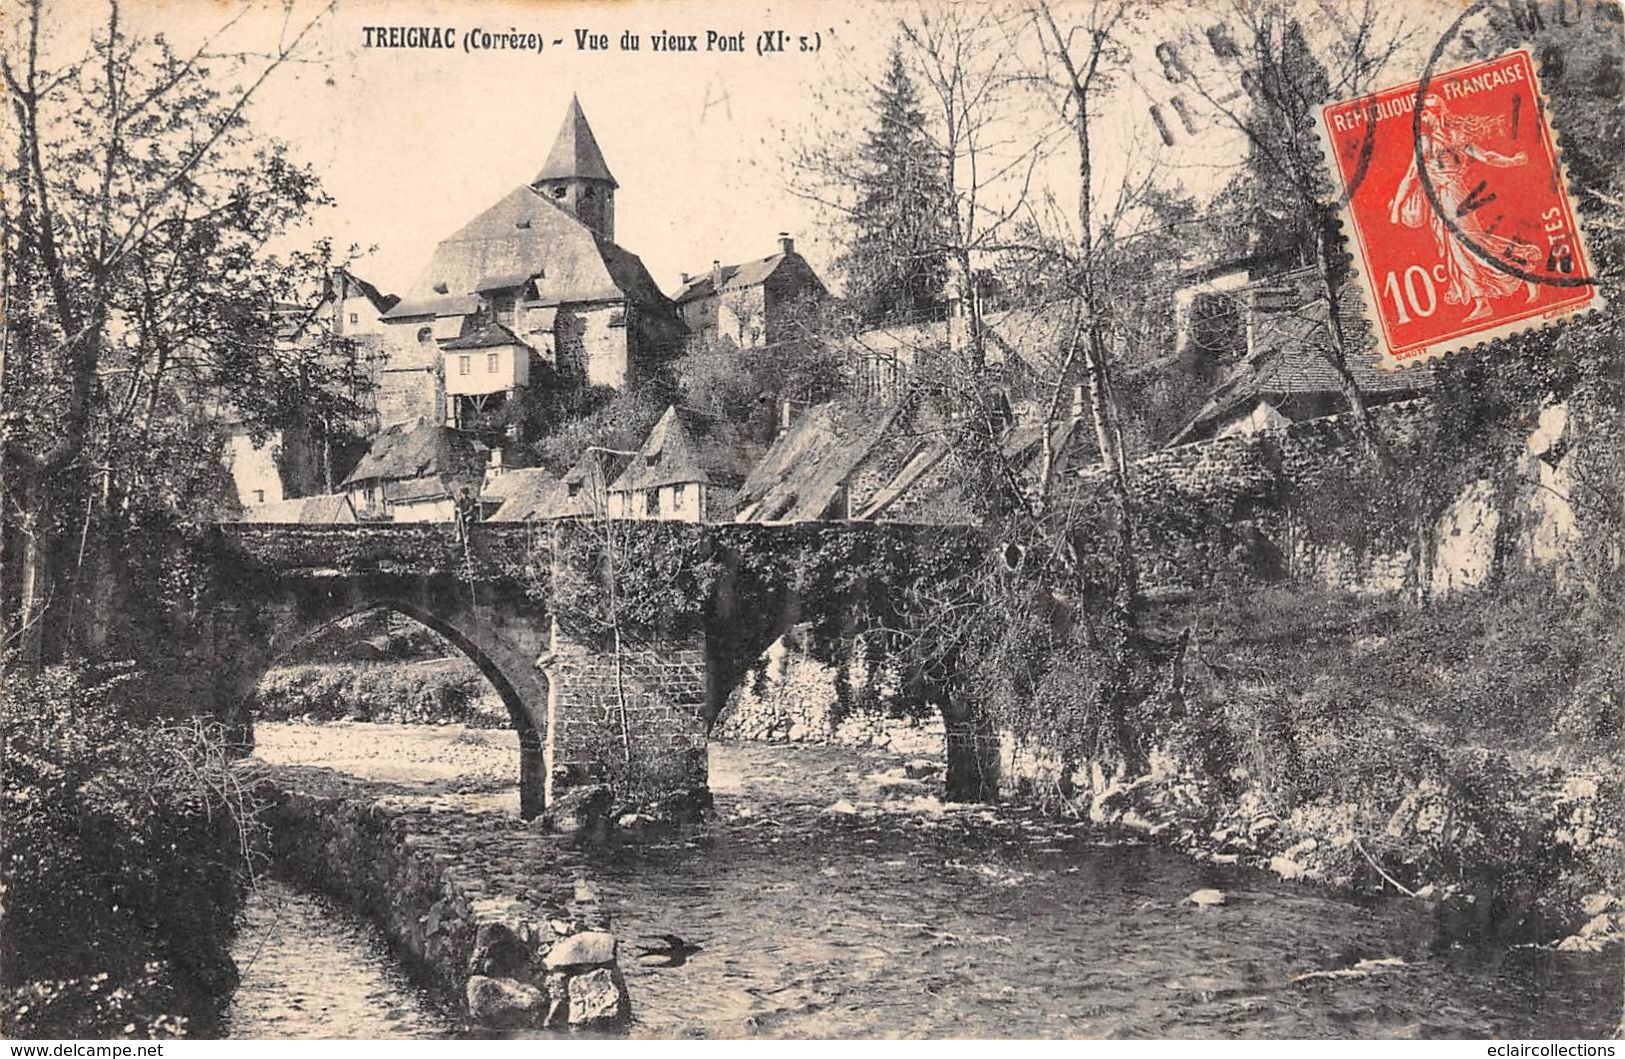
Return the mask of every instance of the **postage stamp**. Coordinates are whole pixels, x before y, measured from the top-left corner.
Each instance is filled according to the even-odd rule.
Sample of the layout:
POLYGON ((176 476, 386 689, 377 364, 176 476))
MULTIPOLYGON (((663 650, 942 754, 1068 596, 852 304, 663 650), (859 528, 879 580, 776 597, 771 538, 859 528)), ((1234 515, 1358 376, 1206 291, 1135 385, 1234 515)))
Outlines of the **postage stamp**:
POLYGON ((1520 51, 1321 108, 1321 125, 1365 299, 1387 367, 1409 365, 1602 305, 1530 54, 1520 51))

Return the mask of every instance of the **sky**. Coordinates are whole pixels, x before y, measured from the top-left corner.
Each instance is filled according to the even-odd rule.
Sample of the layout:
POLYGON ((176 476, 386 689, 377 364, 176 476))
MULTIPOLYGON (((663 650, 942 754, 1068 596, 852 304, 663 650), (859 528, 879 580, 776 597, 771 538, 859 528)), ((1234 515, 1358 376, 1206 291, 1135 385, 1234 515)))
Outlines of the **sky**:
MULTIPOLYGON (((277 71, 261 90, 249 115, 256 130, 292 143, 295 156, 315 167, 338 204, 314 218, 308 231, 368 249, 356 271, 389 292, 407 290, 438 241, 535 174, 547 155, 572 95, 578 96, 616 179, 616 242, 640 255, 664 290, 675 289, 680 273, 772 254, 779 231, 789 232, 816 269, 828 276, 842 236, 828 211, 793 191, 791 159, 808 140, 855 135, 861 127, 864 85, 881 71, 905 5, 828 0, 790 4, 535 0, 341 0, 310 36, 305 60, 277 71), (455 27, 459 46, 451 50, 365 46, 368 27, 455 27), (470 29, 538 35, 542 51, 463 51, 460 39, 470 29), (659 32, 698 35, 699 52, 655 52, 652 38, 659 32), (743 33, 745 53, 706 51, 707 32, 743 33), (782 29, 789 49, 786 54, 757 55, 758 34, 782 29), (578 29, 608 37, 607 50, 579 50, 578 29), (626 32, 640 36, 638 52, 619 47, 626 32), (816 51, 800 51, 802 37, 816 39, 816 51)), ((1202 61, 1202 25, 1181 3, 1139 8, 1123 34, 1131 44, 1096 132, 1104 184, 1156 166, 1163 180, 1201 193, 1227 178, 1240 156, 1239 139, 1187 92, 1183 119, 1175 111, 1157 44, 1177 39, 1191 63, 1202 61), (1164 145, 1150 109, 1155 103, 1177 138, 1172 149, 1164 145)), ((287 22, 278 3, 245 8, 228 0, 124 0, 123 17, 130 33, 162 32, 183 49, 242 14, 218 46, 265 50, 290 26, 300 26, 321 5, 297 0, 287 22)), ((1054 191, 1062 216, 1076 209, 1075 157, 1063 136, 1035 174, 1036 187, 1054 191)), ((56 48, 74 48, 105 9, 93 0, 55 0, 56 48)), ((1054 122, 1055 114, 1036 96, 1025 102, 1033 129, 1054 122)))

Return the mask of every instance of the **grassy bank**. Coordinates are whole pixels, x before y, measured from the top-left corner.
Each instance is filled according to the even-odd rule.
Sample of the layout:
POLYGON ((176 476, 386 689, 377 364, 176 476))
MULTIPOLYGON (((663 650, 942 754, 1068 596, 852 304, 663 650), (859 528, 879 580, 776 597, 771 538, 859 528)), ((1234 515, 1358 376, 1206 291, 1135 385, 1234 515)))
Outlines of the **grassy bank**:
POLYGON ((1593 947, 1620 936, 1625 867, 1621 846, 1622 621, 1618 605, 1532 583, 1458 595, 1424 606, 1293 587, 1163 605, 1152 616, 1162 633, 1193 630, 1183 695, 1154 704, 1146 718, 1162 747, 1149 777, 1096 794, 1089 809, 1101 820, 1145 830, 1204 857, 1257 861, 1286 876, 1319 879, 1341 886, 1396 889, 1433 901, 1467 933, 1567 939, 1569 948, 1593 947))
POLYGON ((223 732, 195 721, 149 721, 154 704, 125 701, 121 693, 134 683, 129 672, 97 672, 63 667, 0 682, 0 830, 5 835, 0 877, 0 1036, 9 1038, 166 1037, 208 1032, 218 1004, 236 984, 237 972, 228 952, 236 917, 249 886, 258 829, 256 800, 242 785, 250 778, 232 766, 223 732))
POLYGON ((471 661, 459 656, 419 661, 370 662, 366 661, 311 662, 284 666, 269 670, 256 689, 255 716, 268 720, 305 720, 316 722, 347 720, 410 724, 459 724, 483 728, 503 728, 512 723, 498 695, 471 661))

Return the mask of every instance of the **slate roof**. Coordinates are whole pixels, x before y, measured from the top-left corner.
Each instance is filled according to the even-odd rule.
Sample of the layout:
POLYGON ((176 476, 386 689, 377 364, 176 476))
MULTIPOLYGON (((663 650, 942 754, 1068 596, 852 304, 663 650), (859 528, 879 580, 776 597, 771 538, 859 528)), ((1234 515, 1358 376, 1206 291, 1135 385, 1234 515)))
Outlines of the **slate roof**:
POLYGON ((444 294, 431 289, 427 295, 401 300, 381 318, 392 320, 423 316, 432 317, 463 316, 478 311, 479 299, 471 293, 459 295, 444 294))
POLYGON ((391 425, 374 436, 367 452, 343 482, 346 486, 372 480, 399 481, 437 476, 463 482, 481 482, 489 451, 488 446, 474 438, 445 428, 427 418, 391 425))
POLYGON ((248 508, 240 521, 264 523, 347 524, 357 522, 356 512, 347 494, 324 494, 314 496, 288 499, 248 508))
POLYGON ((380 314, 386 312, 395 306, 400 300, 397 295, 381 293, 376 286, 346 269, 337 269, 337 273, 341 295, 347 292, 347 288, 352 285, 369 301, 380 314))
POLYGON ((693 277, 677 291, 672 300, 678 304, 709 296, 721 290, 744 288, 765 283, 790 255, 782 252, 768 257, 738 264, 722 266, 720 270, 720 287, 714 282, 718 277, 714 270, 708 269, 693 277))
POLYGON ((613 187, 619 186, 610 172, 577 97, 573 95, 562 124, 547 158, 533 182, 576 178, 606 181, 613 187))
MULTIPOLYGON (((1250 410, 1263 400, 1279 405, 1293 398, 1342 395, 1341 377, 1325 355, 1325 311, 1322 305, 1309 305, 1295 313, 1268 314, 1255 319, 1254 351, 1235 365, 1217 385, 1206 403, 1170 444, 1178 444, 1199 437, 1234 416, 1250 410)), ((1381 354, 1367 345, 1349 357, 1349 369, 1363 394, 1381 403, 1416 396, 1433 388, 1435 378, 1431 363, 1394 371, 1383 368, 1381 354)), ((1351 300, 1345 320, 1358 320, 1358 303, 1351 300)), ((1349 336, 1358 344, 1363 336, 1355 329, 1349 336)))
POLYGON ((386 481, 384 485, 384 496, 389 502, 397 503, 426 500, 437 500, 451 498, 453 489, 441 475, 430 475, 416 478, 386 481))
POLYGON ((744 480, 749 461, 743 445, 719 424, 710 422, 696 413, 669 406, 639 450, 609 487, 615 493, 682 483, 694 483, 733 486, 744 480))
POLYGON ((500 500, 501 504, 486 521, 512 522, 551 517, 564 498, 565 490, 563 483, 544 468, 525 468, 516 470, 510 470, 493 480, 481 496, 482 501, 500 500))
POLYGON ((834 402, 809 409, 776 441, 747 477, 737 498, 739 510, 736 522, 769 522, 815 520, 823 518, 840 495, 847 479, 890 427, 899 412, 896 406, 879 415, 873 408, 834 402))
POLYGON ((478 306, 471 294, 495 278, 504 279, 523 274, 534 278, 538 303, 548 305, 628 300, 660 312, 671 313, 671 305, 636 255, 596 235, 573 215, 527 185, 516 188, 438 244, 429 262, 400 303, 383 318, 398 319, 414 316, 466 314, 478 306))
POLYGON ((445 351, 472 350, 524 344, 508 327, 494 320, 488 320, 475 330, 444 343, 440 348, 445 351))

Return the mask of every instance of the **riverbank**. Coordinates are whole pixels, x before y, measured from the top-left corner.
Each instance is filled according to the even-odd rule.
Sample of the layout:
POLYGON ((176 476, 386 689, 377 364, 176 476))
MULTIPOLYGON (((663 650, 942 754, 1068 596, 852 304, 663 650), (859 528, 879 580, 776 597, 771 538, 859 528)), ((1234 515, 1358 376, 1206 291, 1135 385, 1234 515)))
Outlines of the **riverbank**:
MULTIPOLYGON (((1382 897, 1354 900, 1237 865, 1202 863, 1147 842, 1110 838, 1097 824, 1022 805, 944 805, 934 777, 909 778, 909 758, 872 748, 718 743, 709 755, 716 810, 700 825, 662 834, 622 828, 607 846, 577 848, 549 839, 563 865, 589 879, 621 942, 621 962, 634 1009, 628 1032, 639 1037, 968 1036, 1601 1036, 1620 1019, 1617 963, 1610 956, 1447 942, 1431 912, 1413 901, 1382 897), (668 933, 695 947, 685 958, 641 953, 665 948, 668 933), (1186 899, 1203 888, 1223 891, 1225 903, 1205 908, 1186 899)), ((499 798, 512 785, 518 747, 502 744, 503 733, 356 725, 318 728, 266 724, 260 752, 276 762, 317 752, 329 764, 392 780, 351 778, 386 798, 407 797, 439 806, 433 818, 447 828, 489 830, 491 849, 516 849, 531 832, 499 798), (437 758, 436 742, 456 765, 408 782, 406 762, 437 758)))
MULTIPOLYGON (((559 841, 519 822, 513 814, 489 803, 490 789, 512 784, 512 779, 476 774, 460 779, 439 776, 403 784, 351 775, 329 768, 272 765, 259 786, 270 802, 267 818, 276 872, 300 886, 330 895, 373 919, 410 970, 475 1037, 548 1030, 611 1032, 625 1023, 629 1008, 611 925, 579 863, 559 841)), ((371 726, 375 750, 387 726, 371 726)), ((428 730, 406 728, 407 742, 428 730)))
MULTIPOLYGON (((1590 950, 1619 941, 1625 920, 1625 849, 1622 845, 1623 620, 1606 601, 1527 585, 1454 597, 1423 607, 1398 599, 1305 588, 1261 589, 1160 602, 1145 616, 1150 631, 1170 642, 1189 635, 1178 695, 1165 688, 1133 720, 1155 748, 1145 773, 1119 783, 1047 748, 1048 727, 1025 739, 1009 728, 997 734, 999 783, 1007 796, 1174 848, 1205 863, 1246 864, 1344 892, 1406 894, 1432 907, 1461 934, 1590 950)), ((758 741, 897 748, 940 761, 941 720, 849 714, 838 707, 835 671, 779 644, 735 696, 717 731, 758 741)))

